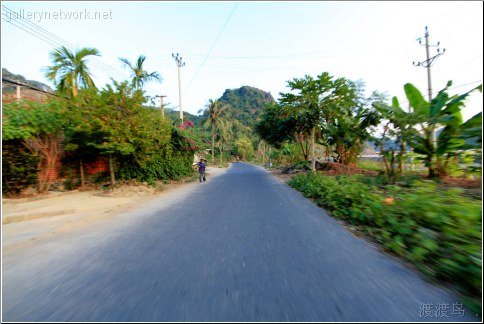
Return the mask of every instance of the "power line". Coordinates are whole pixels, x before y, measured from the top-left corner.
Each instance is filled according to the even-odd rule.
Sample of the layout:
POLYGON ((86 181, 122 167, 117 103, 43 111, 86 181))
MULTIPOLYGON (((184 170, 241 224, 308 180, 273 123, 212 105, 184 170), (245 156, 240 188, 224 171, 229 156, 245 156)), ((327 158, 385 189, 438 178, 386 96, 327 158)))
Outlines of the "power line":
MULTIPOLYGON (((52 33, 34 23, 28 19, 24 18, 20 20, 14 21, 22 26, 22 27, 12 23, 12 19, 8 20, 2 17, 3 20, 27 32, 33 36, 37 38, 54 46, 64 46, 72 50, 76 50, 77 47, 52 33), (26 31, 23 27, 25 27, 33 32, 26 31)), ((126 78, 128 76, 126 74, 95 58, 91 58, 91 65, 96 68, 107 74, 110 78, 115 78, 114 75, 118 77, 126 78)), ((3 5, 2 4, 3 9, 10 13, 15 12, 10 9, 3 5)), ((3 12, 2 15, 7 17, 7 13, 3 12)))
MULTIPOLYGON (((2 17, 3 20, 10 23, 18 28, 23 30, 35 37, 46 42, 51 45, 56 46, 64 46, 74 51, 77 50, 77 47, 27 19, 23 19, 15 21, 22 26, 33 32, 31 32, 15 24, 13 24, 11 19, 7 20, 2 17)), ((95 68, 105 73, 109 77, 113 79, 119 78, 124 80, 130 77, 123 72, 105 63, 94 57, 90 59, 90 64, 95 68)), ((13 11, 6 7, 7 6, 1 5, 8 12, 12 13, 13 11)), ((4 11, 3 15, 7 18, 7 14, 4 11)), ((148 86, 152 91, 157 91, 152 88, 148 86)))
MULTIPOLYGON (((26 25, 21 22, 18 23, 22 26, 15 24, 11 21, 7 21, 6 19, 2 17, 3 20, 22 30, 39 39, 55 47, 61 46, 65 46, 67 48, 72 49, 72 46, 68 45, 67 43, 63 43, 45 35, 40 34, 34 29, 33 29, 26 25), (25 28, 29 29, 30 30, 26 30, 25 28), (21 27, 26 27, 24 28, 21 27)), ((105 68, 91 61, 91 65, 107 74, 108 76, 113 77, 110 71, 109 71, 105 68)))
POLYGON ((480 54, 466 63, 461 66, 451 73, 452 75, 459 71, 463 68, 470 64, 471 63, 472 63, 479 58, 482 57, 482 53, 480 54))
POLYGON ((221 36, 231 18, 235 11, 238 5, 238 2, 236 2, 232 10, 224 24, 221 29, 214 42, 210 48, 198 70, 196 72, 194 76, 185 89, 185 93, 189 89, 191 85, 199 73, 214 48, 221 36))

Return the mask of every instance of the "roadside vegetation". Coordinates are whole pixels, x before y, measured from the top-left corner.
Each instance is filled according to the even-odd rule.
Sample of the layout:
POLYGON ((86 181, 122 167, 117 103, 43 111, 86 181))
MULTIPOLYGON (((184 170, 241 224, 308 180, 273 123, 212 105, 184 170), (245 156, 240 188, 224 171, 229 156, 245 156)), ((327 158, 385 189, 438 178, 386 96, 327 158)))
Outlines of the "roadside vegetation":
POLYGON ((271 163, 283 167, 283 173, 294 174, 289 184, 339 219, 343 220, 362 235, 378 243, 384 248, 410 262, 430 278, 448 283, 463 295, 467 306, 477 313, 481 312, 482 282, 482 166, 482 112, 463 122, 461 114, 466 98, 476 91, 482 92, 481 85, 463 94, 450 95, 451 82, 430 102, 426 101, 419 90, 410 83, 404 86, 409 108, 406 112, 395 96, 389 104, 384 96, 375 92, 368 99, 363 96, 363 85, 343 78, 334 78, 325 73, 313 78, 309 76, 288 81, 289 92, 281 95, 279 102, 267 107, 255 129, 260 137, 275 148, 271 155, 271 163), (380 153, 377 161, 362 160, 358 157, 369 140, 380 153))

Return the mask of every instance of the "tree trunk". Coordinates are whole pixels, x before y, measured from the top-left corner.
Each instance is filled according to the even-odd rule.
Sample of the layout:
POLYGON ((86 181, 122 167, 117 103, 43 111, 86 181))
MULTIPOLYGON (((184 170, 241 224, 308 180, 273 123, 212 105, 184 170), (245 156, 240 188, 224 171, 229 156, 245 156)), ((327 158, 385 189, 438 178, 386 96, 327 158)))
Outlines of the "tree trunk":
POLYGON ((391 168, 389 176, 389 179, 391 184, 395 184, 396 183, 396 179, 395 162, 395 150, 391 150, 391 159, 390 164, 391 168))
POLYGON ((212 163, 214 163, 214 137, 215 137, 213 125, 212 128, 212 163))
POLYGON ((81 189, 84 189, 85 184, 85 180, 83 164, 82 159, 80 159, 80 169, 81 185, 81 189))
POLYGON ((405 143, 402 139, 401 143, 399 155, 399 164, 398 171, 400 174, 403 173, 403 163, 405 152, 405 143))
POLYGON ((109 165, 111 180, 111 184, 114 186, 116 182, 115 179, 115 177, 113 163, 112 155, 110 153, 109 158, 109 165))
POLYGON ((38 189, 40 193, 47 192, 50 188, 50 186, 56 175, 56 171, 55 167, 59 157, 59 146, 60 136, 57 134, 51 134, 42 137, 38 135, 36 138, 30 139, 23 142, 24 146, 31 152, 34 154, 39 155, 40 159, 38 163, 38 189))
POLYGON ((429 178, 434 178, 438 175, 437 174, 435 167, 433 164, 433 159, 435 154, 434 135, 434 127, 429 127, 427 134, 428 142, 427 141, 428 150, 427 159, 429 171, 429 178))
POLYGON ((384 128, 384 130, 382 134, 382 137, 380 145, 380 153, 382 157, 382 159, 384 163, 387 174, 388 174, 389 176, 391 171, 386 158, 385 153, 385 136, 388 129, 388 127, 389 123, 387 123, 384 128))
POLYGON ((266 144, 264 141, 263 150, 263 163, 265 166, 266 160, 266 144))
POLYGON ((316 165, 315 148, 315 133, 316 129, 314 126, 311 131, 311 169, 314 173, 316 170, 316 165))
POLYGON ((220 149, 220 161, 222 167, 223 164, 223 149, 221 144, 220 149))

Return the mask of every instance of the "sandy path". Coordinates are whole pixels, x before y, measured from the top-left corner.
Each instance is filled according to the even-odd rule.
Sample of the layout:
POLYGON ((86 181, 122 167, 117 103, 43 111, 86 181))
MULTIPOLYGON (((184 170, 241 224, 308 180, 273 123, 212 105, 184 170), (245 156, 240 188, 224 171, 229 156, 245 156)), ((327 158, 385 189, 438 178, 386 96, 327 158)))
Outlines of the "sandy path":
MULTIPOLYGON (((61 194, 55 193, 40 199, 2 199, 2 248, 3 252, 27 246, 41 239, 49 238, 58 233, 67 233, 74 230, 78 230, 88 226, 111 222, 120 215, 147 205, 153 200, 166 198, 167 202, 173 201, 178 196, 191 190, 200 184, 195 181, 183 183, 168 184, 161 192, 140 187, 124 188, 111 193, 100 191, 89 191, 83 192, 75 191, 61 194)), ((223 173, 226 169, 208 167, 207 172, 207 180, 223 173)))

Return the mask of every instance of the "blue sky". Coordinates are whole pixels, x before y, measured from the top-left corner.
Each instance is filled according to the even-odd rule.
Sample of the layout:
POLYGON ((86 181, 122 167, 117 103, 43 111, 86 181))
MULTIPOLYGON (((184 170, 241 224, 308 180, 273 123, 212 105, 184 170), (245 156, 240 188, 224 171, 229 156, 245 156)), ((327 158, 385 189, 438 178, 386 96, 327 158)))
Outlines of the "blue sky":
MULTIPOLYGON (((247 85, 269 91, 277 99, 278 93, 287 91, 286 81, 306 74, 315 75, 325 71, 335 76, 365 81, 367 92, 375 90, 398 96, 401 102, 406 101, 402 86, 409 81, 427 95, 427 74, 425 68, 412 66, 412 62, 425 61, 425 48, 419 45, 417 39, 424 36, 426 25, 429 29, 431 45, 438 43, 447 50, 432 66, 432 87, 435 93, 444 87, 448 80, 454 80, 451 94, 464 92, 482 83, 483 21, 483 3, 479 1, 423 1, 291 2, 54 2, 16 2, 2 1, 2 67, 26 77, 52 85, 44 76, 42 68, 50 65, 49 52, 59 43, 68 43, 73 47, 96 47, 103 55, 91 61, 91 71, 97 86, 102 87, 113 78, 119 81, 130 77, 128 71, 123 69, 118 57, 125 57, 134 62, 140 54, 147 56, 146 70, 159 72, 163 78, 162 84, 151 83, 145 88, 148 95, 166 94, 165 103, 178 108, 178 79, 177 68, 171 54, 179 52, 186 64, 181 70, 183 110, 193 113, 204 107, 208 100, 219 98, 225 90, 247 85), (25 15, 30 14, 30 23, 10 14, 8 10, 25 15), (47 41, 39 39, 39 31, 51 33, 47 41), (96 12, 101 19, 93 19, 96 12), (53 39, 52 34, 63 40, 53 39)), ((482 94, 475 93, 469 100, 463 116, 467 119, 482 109, 482 94)), ((436 47, 431 47, 431 56, 436 54, 436 47)))

